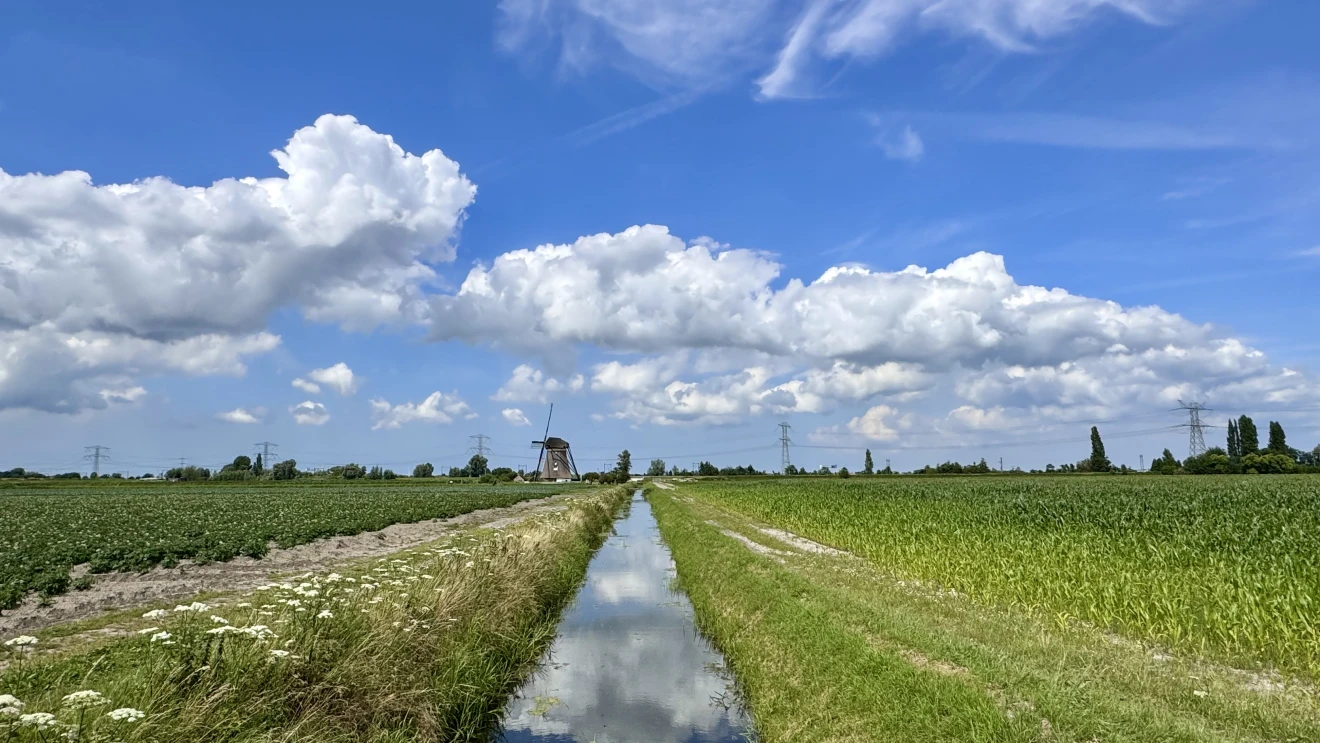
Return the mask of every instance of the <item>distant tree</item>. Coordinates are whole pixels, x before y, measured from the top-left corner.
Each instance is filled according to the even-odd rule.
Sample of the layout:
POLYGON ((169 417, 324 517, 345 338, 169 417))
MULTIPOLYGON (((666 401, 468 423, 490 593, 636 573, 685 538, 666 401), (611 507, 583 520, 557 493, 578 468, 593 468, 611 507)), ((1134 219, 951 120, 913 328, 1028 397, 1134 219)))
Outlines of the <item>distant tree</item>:
POLYGON ((191 465, 184 467, 174 468, 166 472, 166 478, 174 480, 193 481, 197 481, 209 479, 213 474, 208 469, 191 465))
POLYGON ((1242 462, 1242 467, 1247 474, 1285 474, 1297 472, 1297 463, 1285 455, 1266 451, 1244 456, 1242 462))
POLYGON ((1111 468, 1111 464, 1106 455, 1103 443, 1097 427, 1093 426, 1091 429, 1091 454, 1089 461, 1091 471, 1096 472, 1108 472, 1111 468))
POLYGON ((384 479, 384 470, 378 465, 370 468, 367 472, 365 476, 366 479, 376 480, 380 480, 384 479))
POLYGON ((582 475, 582 481, 590 483, 595 483, 599 482, 601 478, 601 474, 596 472, 589 472, 582 475))
POLYGON ((448 472, 448 477, 465 477, 466 475, 464 470, 458 467, 451 466, 448 472))
POLYGON ((1284 430, 1280 423, 1270 420, 1268 430, 1268 445, 1266 451, 1273 453, 1285 455, 1289 455, 1289 449, 1286 443, 1286 438, 1284 430))
POLYGON ((434 472, 434 466, 429 463, 417 464, 413 471, 412 476, 416 478, 428 478, 433 476, 434 472))
POLYGON ((631 470, 631 454, 626 448, 618 455, 615 469, 615 473, 623 475, 625 481, 630 476, 631 470))
POLYGON ((1046 473, 1053 473, 1056 469, 1054 465, 1051 463, 1046 465, 1045 470, 1046 473))
POLYGON ((862 472, 866 475, 872 475, 874 472, 874 467, 872 454, 869 448, 865 450, 864 464, 862 472))
POLYGON ((1242 455, 1242 444, 1237 422, 1233 419, 1229 419, 1227 427, 1227 444, 1226 453, 1232 462, 1238 462, 1242 455))
POLYGON ((244 455, 238 455, 233 461, 229 468, 235 470, 247 471, 251 469, 252 465, 252 460, 248 457, 244 455))
POLYGON ((292 480, 299 476, 295 460, 289 459, 277 463, 271 468, 273 480, 292 480))
POLYGON ((846 467, 841 467, 837 473, 837 477, 844 479, 850 478, 851 474, 846 467))
POLYGON ((785 468, 784 475, 795 475, 799 474, 798 468, 790 463, 785 468))
MULTIPOLYGON (((368 474, 365 468, 355 463, 349 463, 340 468, 339 477, 350 480, 363 478, 368 474)), ((333 473, 335 468, 331 468, 333 473)))
POLYGON ((1259 452, 1259 438, 1257 429, 1252 419, 1245 415, 1239 416, 1237 429, 1241 444, 1240 449, 1240 454, 1242 457, 1259 452))
POLYGON ((719 474, 718 468, 708 461, 701 461, 698 465, 696 474, 702 476, 714 476, 719 474))
POLYGON ((1181 466, 1169 449, 1165 448, 1163 452, 1162 456, 1153 460, 1150 469, 1152 473, 1170 475, 1177 474, 1181 466))
POLYGON ((1234 466, 1224 449, 1215 447, 1200 455, 1186 459, 1181 466, 1186 473, 1195 475, 1206 474, 1229 474, 1233 472, 1234 466))
POLYGON ((652 459, 646 474, 649 476, 661 476, 665 474, 666 468, 666 462, 662 459, 652 459))
POLYGON ((463 476, 480 478, 482 476, 489 473, 488 461, 487 458, 479 454, 475 454, 470 459, 467 465, 463 470, 463 476))
POLYGON ((398 478, 397 474, 393 470, 389 469, 385 469, 383 473, 383 480, 393 480, 398 478))

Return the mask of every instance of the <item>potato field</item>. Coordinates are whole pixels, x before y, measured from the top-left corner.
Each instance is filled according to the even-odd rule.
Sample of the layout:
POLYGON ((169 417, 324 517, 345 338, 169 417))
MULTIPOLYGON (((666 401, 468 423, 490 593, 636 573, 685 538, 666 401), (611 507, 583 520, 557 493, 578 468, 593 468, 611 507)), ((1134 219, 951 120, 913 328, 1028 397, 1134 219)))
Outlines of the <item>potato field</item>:
POLYGON ((788 479, 698 482, 683 486, 715 504, 865 557, 900 579, 915 579, 968 595, 974 600, 1019 607, 1062 622, 1078 620, 1165 646, 1250 664, 1263 663, 1315 675, 1320 667, 1320 478, 1299 476, 1221 477, 1076 477, 788 479))
POLYGON ((562 492, 565 485, 449 485, 423 479, 382 482, 308 481, 194 484, 110 481, 25 483, 0 487, 0 512, 4 526, 0 531, 0 610, 14 608, 30 591, 52 596, 69 590, 71 567, 88 562, 92 572, 148 569, 157 565, 169 566, 182 559, 219 562, 241 555, 261 557, 271 542, 284 548, 326 537, 377 530, 393 524, 449 517, 484 508, 501 507, 562 492))

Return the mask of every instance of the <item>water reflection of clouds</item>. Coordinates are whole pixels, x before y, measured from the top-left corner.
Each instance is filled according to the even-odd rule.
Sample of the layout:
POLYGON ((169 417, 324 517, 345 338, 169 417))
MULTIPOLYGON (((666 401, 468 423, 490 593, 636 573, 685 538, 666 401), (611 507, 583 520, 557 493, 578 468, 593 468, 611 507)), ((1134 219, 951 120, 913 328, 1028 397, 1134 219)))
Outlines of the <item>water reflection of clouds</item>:
POLYGON ((673 563, 667 549, 656 540, 650 506, 638 501, 591 564, 587 583, 562 621, 547 664, 510 704, 505 723, 506 741, 626 743, 634 741, 685 742, 743 741, 738 715, 731 715, 713 700, 728 692, 726 681, 711 670, 722 660, 695 631, 687 598, 669 591, 673 563))

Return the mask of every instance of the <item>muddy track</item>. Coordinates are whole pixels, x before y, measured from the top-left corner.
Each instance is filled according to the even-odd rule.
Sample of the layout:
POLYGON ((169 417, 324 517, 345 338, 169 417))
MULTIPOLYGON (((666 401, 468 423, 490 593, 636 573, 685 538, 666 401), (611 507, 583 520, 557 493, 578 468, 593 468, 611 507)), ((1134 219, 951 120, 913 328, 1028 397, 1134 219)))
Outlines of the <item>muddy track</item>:
MULTIPOLYGON (((94 582, 90 589, 53 597, 49 606, 41 607, 33 596, 22 607, 0 613, 0 637, 92 617, 102 613, 205 593, 244 590, 266 582, 273 576, 308 571, 324 571, 350 560, 392 553, 437 539, 455 530, 476 526, 503 528, 537 514, 565 509, 564 502, 574 494, 562 494, 540 499, 524 501, 508 507, 480 510, 450 518, 392 525, 379 531, 324 539, 286 549, 273 548, 261 559, 239 557, 229 561, 198 565, 185 560, 173 568, 157 568, 141 573, 118 572, 91 576, 94 582)), ((75 567, 73 576, 86 575, 86 566, 75 567)))

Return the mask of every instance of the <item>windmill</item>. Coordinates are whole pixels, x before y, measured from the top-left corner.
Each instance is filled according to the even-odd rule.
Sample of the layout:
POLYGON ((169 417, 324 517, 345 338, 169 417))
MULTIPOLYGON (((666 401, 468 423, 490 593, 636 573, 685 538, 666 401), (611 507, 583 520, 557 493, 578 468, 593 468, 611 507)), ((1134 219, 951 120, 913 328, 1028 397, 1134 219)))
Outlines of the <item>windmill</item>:
POLYGON ((578 479, 578 475, 568 442, 561 438, 549 437, 550 424, 553 414, 553 404, 551 404, 546 427, 542 440, 532 442, 533 446, 541 446, 536 471, 542 481, 569 481, 578 479))

